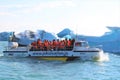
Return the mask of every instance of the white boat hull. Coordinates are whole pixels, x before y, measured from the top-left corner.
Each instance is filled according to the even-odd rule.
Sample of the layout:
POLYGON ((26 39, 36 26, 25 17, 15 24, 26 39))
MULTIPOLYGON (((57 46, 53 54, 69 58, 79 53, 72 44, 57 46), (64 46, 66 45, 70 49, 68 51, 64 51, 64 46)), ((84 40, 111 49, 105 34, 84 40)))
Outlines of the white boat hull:
POLYGON ((69 51, 4 51, 4 56, 7 57, 28 57, 43 58, 49 58, 47 57, 52 58, 56 58, 54 57, 58 58, 67 57, 71 57, 83 60, 97 60, 101 57, 99 56, 103 54, 103 52, 102 51, 96 52, 85 52, 81 51, 83 52, 77 51, 79 52, 69 51))

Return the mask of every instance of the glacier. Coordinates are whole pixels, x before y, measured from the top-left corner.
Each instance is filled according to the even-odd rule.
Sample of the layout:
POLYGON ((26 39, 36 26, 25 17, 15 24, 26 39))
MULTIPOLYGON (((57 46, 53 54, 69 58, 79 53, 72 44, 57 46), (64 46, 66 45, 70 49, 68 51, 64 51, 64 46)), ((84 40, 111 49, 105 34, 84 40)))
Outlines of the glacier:
MULTIPOLYGON (((77 35, 77 37, 80 39, 85 40, 89 42, 90 46, 94 46, 92 47, 96 46, 101 48, 106 52, 120 53, 120 27, 108 27, 110 26, 106 27, 109 29, 109 32, 105 32, 102 36, 93 36, 79 35, 81 34, 77 35)), ((44 30, 38 30, 35 32, 34 32, 30 30, 26 30, 17 34, 15 34, 16 39, 15 39, 19 44, 24 45, 28 45, 32 42, 38 40, 36 39, 41 39, 43 42, 46 38, 46 40, 50 40, 50 41, 54 39, 63 39, 67 38, 68 39, 72 39, 76 37, 76 34, 75 35, 74 31, 73 31, 68 28, 66 28, 64 29, 58 33, 57 34, 48 32, 44 30)), ((8 40, 10 35, 12 35, 12 32, 1 32, 0 35, 0 41, 6 41, 8 40)))
POLYGON ((38 40, 36 39, 41 39, 43 42, 45 39, 50 41, 54 39, 57 39, 57 36, 55 34, 47 32, 43 30, 39 30, 35 32, 28 30, 25 31, 15 35, 17 39, 16 41, 20 44, 23 45, 29 45, 31 42, 36 41, 38 40))
POLYGON ((0 41, 8 41, 9 40, 9 36, 12 35, 12 32, 1 32, 0 35, 0 41))
POLYGON ((106 52, 119 53, 120 53, 120 27, 107 27, 110 31, 109 32, 105 32, 105 34, 101 36, 97 37, 98 36, 78 36, 81 37, 88 41, 91 46, 101 45, 99 46, 106 52))
POLYGON ((71 30, 68 28, 66 28, 64 29, 58 33, 57 34, 58 37, 63 38, 69 38, 67 39, 71 38, 75 38, 75 33, 71 30))

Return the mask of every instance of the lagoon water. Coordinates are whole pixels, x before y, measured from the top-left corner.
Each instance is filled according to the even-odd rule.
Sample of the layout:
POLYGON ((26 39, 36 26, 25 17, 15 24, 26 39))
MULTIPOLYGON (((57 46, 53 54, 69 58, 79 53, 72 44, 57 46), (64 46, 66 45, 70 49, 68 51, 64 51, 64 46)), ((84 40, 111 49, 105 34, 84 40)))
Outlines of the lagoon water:
POLYGON ((2 56, 2 52, 4 48, 7 44, 6 42, 0 42, 0 76, 0 80, 120 80, 120 55, 117 55, 112 53, 108 53, 109 55, 109 61, 101 62, 83 61, 79 61, 81 60, 67 62, 55 61, 48 61, 38 60, 27 58, 6 58, 2 56))

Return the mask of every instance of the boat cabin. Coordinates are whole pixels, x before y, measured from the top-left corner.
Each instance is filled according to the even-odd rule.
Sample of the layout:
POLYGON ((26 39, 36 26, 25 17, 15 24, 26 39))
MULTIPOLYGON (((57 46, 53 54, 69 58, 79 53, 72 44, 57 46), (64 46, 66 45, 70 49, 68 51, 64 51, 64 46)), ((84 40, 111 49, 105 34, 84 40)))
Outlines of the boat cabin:
POLYGON ((73 49, 73 51, 79 51, 84 50, 88 50, 89 48, 88 42, 84 41, 75 41, 73 49))

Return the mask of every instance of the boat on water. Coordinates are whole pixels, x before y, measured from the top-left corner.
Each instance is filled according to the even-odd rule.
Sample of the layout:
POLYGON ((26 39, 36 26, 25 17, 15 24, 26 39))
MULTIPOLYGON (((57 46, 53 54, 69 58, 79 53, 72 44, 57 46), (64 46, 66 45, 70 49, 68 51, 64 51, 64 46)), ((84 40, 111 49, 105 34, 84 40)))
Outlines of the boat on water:
POLYGON ((25 57, 34 58, 46 60, 54 60, 67 61, 76 60, 74 59, 89 60, 98 61, 104 54, 103 50, 99 48, 93 47, 91 47, 89 46, 87 41, 81 40, 75 40, 73 45, 74 46, 70 48, 72 49, 59 49, 41 50, 42 49, 38 50, 32 49, 33 48, 29 45, 30 46, 18 46, 18 43, 16 42, 12 42, 10 41, 8 42, 8 46, 6 48, 3 52, 3 55, 6 57, 25 57), (11 45, 9 45, 9 44, 13 44, 11 45))

